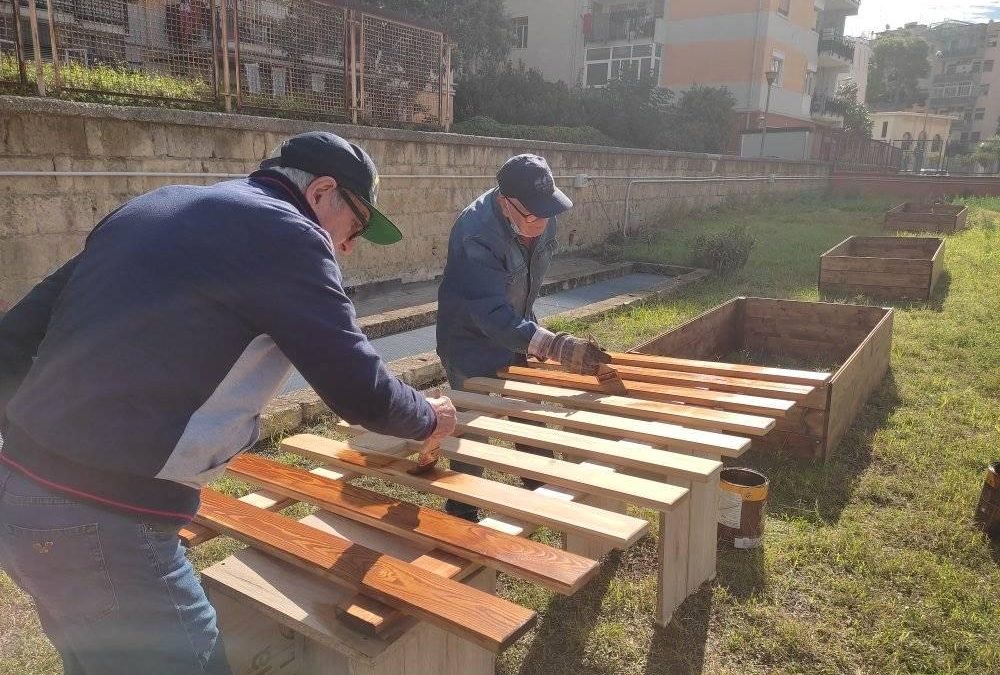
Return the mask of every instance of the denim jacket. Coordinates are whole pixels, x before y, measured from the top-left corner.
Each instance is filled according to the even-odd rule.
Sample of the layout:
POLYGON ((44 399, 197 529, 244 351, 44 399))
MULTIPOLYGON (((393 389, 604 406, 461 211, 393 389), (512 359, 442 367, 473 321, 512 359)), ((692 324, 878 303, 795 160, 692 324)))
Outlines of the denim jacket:
POLYGON ((522 358, 538 326, 533 307, 556 247, 556 219, 552 217, 531 251, 521 243, 495 200, 498 190, 494 188, 482 195, 461 213, 450 234, 447 261, 438 295, 437 350, 453 387, 460 388, 467 377, 494 376, 496 371, 522 358))

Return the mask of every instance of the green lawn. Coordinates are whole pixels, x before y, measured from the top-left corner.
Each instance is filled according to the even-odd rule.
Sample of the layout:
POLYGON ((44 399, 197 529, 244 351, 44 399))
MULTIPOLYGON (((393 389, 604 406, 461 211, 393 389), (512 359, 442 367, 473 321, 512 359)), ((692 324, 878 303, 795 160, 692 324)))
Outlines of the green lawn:
MULTIPOLYGON (((771 491, 764 549, 753 552, 720 551, 718 578, 684 603, 666 630, 653 627, 655 542, 649 539, 605 561, 604 574, 574 598, 559 598, 533 585, 500 575, 501 594, 541 613, 539 626, 500 657, 499 674, 821 673, 1000 673, 1000 551, 968 525, 987 463, 1000 456, 1000 200, 970 200, 973 228, 947 239, 946 271, 931 302, 897 304, 891 370, 830 461, 823 466, 755 454, 740 460, 770 475, 771 491)), ((693 216, 656 235, 640 235, 625 244, 627 258, 685 264, 687 241, 698 233, 713 233, 743 223, 758 240, 747 268, 732 277, 707 281, 663 302, 627 310, 597 322, 562 324, 560 328, 592 334, 609 347, 624 349, 739 294, 815 300, 818 255, 850 234, 878 234, 885 203, 807 198, 693 216)), ((0 674, 58 673, 58 659, 39 632, 30 605, 0 574, 0 674)), ((222 538, 195 551, 199 568, 231 551, 234 543, 222 538)), ((237 493, 245 487, 230 482, 225 489, 237 493)))

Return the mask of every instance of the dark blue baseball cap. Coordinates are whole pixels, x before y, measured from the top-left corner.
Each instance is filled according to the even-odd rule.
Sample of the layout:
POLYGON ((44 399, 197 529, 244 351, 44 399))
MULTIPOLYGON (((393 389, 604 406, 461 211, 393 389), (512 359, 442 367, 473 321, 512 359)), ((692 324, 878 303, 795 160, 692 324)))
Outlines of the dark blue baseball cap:
POLYGON ((555 186, 551 169, 543 157, 531 154, 521 154, 507 160, 497 174, 498 187, 503 196, 516 198, 532 214, 541 218, 548 218, 564 212, 573 206, 572 200, 555 186))
POLYGON ((332 133, 316 131, 299 134, 288 139, 282 145, 278 156, 264 161, 260 167, 279 166, 296 168, 318 176, 328 176, 336 179, 339 187, 346 189, 360 199, 370 211, 370 217, 361 236, 372 243, 383 245, 393 244, 401 240, 402 234, 396 225, 376 208, 379 185, 379 174, 372 159, 363 149, 332 133))

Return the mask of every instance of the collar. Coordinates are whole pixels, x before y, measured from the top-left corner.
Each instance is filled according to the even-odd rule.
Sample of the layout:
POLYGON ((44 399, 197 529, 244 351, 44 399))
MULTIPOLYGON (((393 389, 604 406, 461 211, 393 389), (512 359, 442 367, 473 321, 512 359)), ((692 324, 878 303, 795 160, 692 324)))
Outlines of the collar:
POLYGON ((301 191, 293 182, 280 172, 269 169, 261 169, 250 174, 249 179, 274 190, 278 197, 291 204, 305 216, 319 226, 319 219, 301 191))

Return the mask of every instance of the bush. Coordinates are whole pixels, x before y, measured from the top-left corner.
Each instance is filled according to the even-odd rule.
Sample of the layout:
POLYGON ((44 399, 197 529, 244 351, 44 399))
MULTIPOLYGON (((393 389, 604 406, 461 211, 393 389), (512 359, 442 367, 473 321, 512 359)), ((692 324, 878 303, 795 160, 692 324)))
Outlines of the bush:
POLYGON ((710 269, 723 276, 729 275, 743 268, 748 260, 755 243, 755 239, 748 231, 746 227, 737 225, 726 231, 713 236, 699 235, 689 243, 691 263, 696 266, 710 269))
POLYGON ((525 139, 583 144, 613 146, 618 145, 615 141, 595 128, 587 126, 539 126, 515 124, 502 124, 489 117, 477 116, 455 124, 451 128, 454 133, 495 137, 525 139))

